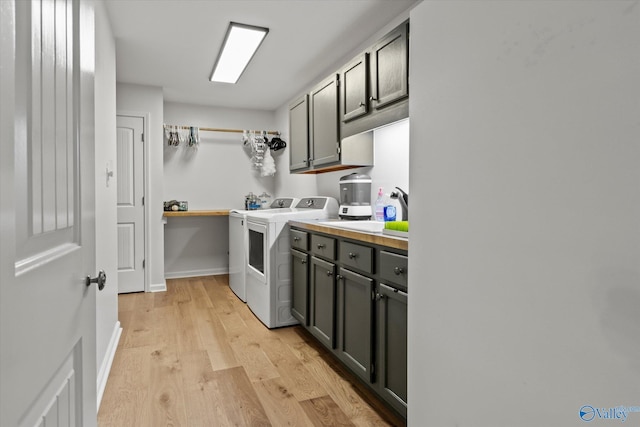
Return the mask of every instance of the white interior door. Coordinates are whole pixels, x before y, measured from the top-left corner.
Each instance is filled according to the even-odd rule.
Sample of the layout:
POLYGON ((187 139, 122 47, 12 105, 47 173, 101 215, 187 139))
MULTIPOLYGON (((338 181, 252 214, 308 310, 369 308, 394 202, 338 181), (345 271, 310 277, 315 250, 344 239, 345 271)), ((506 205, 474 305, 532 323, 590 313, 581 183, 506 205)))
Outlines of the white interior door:
POLYGON ((96 285, 85 286, 85 276, 95 275, 94 182, 94 106, 93 102, 94 18, 91 4, 76 0, 0 1, 0 88, 2 95, 0 102, 0 171, 0 231, 0 426, 90 426, 96 424, 96 285))
POLYGON ((143 134, 144 128, 144 121, 143 117, 117 116, 117 163, 118 245, 118 293, 140 292, 145 290, 144 275, 144 261, 145 257, 144 242, 144 142, 143 134))

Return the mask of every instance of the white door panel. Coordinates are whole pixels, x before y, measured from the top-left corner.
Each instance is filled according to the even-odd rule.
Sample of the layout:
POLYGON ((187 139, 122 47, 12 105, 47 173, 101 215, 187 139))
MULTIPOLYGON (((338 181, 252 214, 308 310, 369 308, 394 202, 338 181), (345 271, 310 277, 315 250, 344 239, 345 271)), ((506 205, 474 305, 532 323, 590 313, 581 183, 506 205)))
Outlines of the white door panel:
POLYGON ((144 272, 144 144, 143 137, 144 121, 143 117, 117 116, 117 173, 118 233, 118 293, 137 292, 145 291, 144 272))
POLYGON ((2 141, 0 159, 0 219, 0 426, 91 426, 96 424, 96 295, 96 286, 85 286, 85 275, 95 276, 94 174, 93 83, 94 33, 93 8, 89 3, 71 0, 0 1, 0 61, 2 68, 0 75, 0 133, 2 141))

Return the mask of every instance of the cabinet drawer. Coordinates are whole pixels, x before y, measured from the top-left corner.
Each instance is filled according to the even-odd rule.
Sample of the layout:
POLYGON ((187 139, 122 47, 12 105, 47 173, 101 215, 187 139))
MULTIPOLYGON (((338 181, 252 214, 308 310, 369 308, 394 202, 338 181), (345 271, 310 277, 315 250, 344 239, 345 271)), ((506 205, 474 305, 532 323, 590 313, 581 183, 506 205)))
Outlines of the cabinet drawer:
POLYGON ((311 252, 315 255, 323 257, 328 259, 335 260, 336 254, 336 248, 335 239, 323 236, 312 234, 311 237, 311 252))
POLYGON ((308 233, 303 231, 291 229, 290 234, 290 243, 292 248, 296 248, 304 251, 308 251, 308 233))
POLYGON ((385 251, 380 251, 380 277, 384 280, 399 285, 405 289, 407 289, 408 258, 404 255, 401 255, 385 251))
POLYGON ((339 260, 343 265, 352 267, 367 273, 373 273, 373 248, 361 245, 343 241, 339 241, 339 260))

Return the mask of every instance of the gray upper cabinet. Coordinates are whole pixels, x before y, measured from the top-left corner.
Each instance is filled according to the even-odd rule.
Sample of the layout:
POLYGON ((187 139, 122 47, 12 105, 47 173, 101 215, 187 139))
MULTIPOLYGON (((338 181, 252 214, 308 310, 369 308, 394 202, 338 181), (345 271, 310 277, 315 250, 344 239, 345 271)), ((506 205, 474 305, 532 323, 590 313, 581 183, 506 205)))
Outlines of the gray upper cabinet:
POLYGON ((368 80, 369 78, 368 53, 364 53, 356 58, 344 67, 341 73, 342 88, 341 95, 341 103, 342 121, 347 122, 366 114, 369 110, 369 87, 368 80))
POLYGON ((358 167, 373 166, 373 138, 371 130, 408 117, 409 113, 408 97, 409 93, 408 67, 409 57, 408 41, 409 33, 409 21, 405 21, 340 69, 290 105, 290 171, 300 173, 319 173, 358 167))
POLYGON ((370 98, 373 109, 378 110, 390 104, 408 96, 408 42, 407 31, 408 23, 404 23, 388 34, 373 47, 371 55, 371 94, 370 98))
POLYGON ((290 165, 290 171, 309 169, 309 131, 308 95, 306 94, 293 102, 289 107, 289 133, 290 141, 289 145, 290 165))
POLYGON ((310 118, 309 129, 311 153, 311 163, 314 168, 324 165, 340 161, 339 151, 340 141, 339 135, 338 106, 338 75, 334 74, 322 82, 313 89, 309 95, 310 111, 310 118))
POLYGON ((341 111, 341 134, 342 138, 348 137, 366 131, 409 117, 408 105, 409 87, 408 71, 409 53, 408 47, 409 23, 405 21, 386 35, 364 53, 357 56, 341 70, 341 81, 342 87, 340 105, 341 111))

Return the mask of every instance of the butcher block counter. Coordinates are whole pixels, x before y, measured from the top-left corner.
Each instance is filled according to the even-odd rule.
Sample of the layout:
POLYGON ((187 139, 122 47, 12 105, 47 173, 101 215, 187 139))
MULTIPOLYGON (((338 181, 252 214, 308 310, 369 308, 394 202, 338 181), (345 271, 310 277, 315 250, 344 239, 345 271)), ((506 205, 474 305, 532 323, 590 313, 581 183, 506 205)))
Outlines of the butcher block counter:
MULTIPOLYGON (((291 220, 288 225, 306 230, 330 234, 359 241, 402 250, 408 251, 408 239, 399 237, 389 236, 382 233, 377 233, 353 230, 337 227, 333 227, 325 221, 320 225, 318 221, 308 220, 291 220)), ((335 222, 339 224, 340 219, 335 222)))
POLYGON ((228 216, 230 209, 219 209, 217 210, 200 210, 178 211, 163 211, 163 217, 180 217, 203 216, 228 216))

